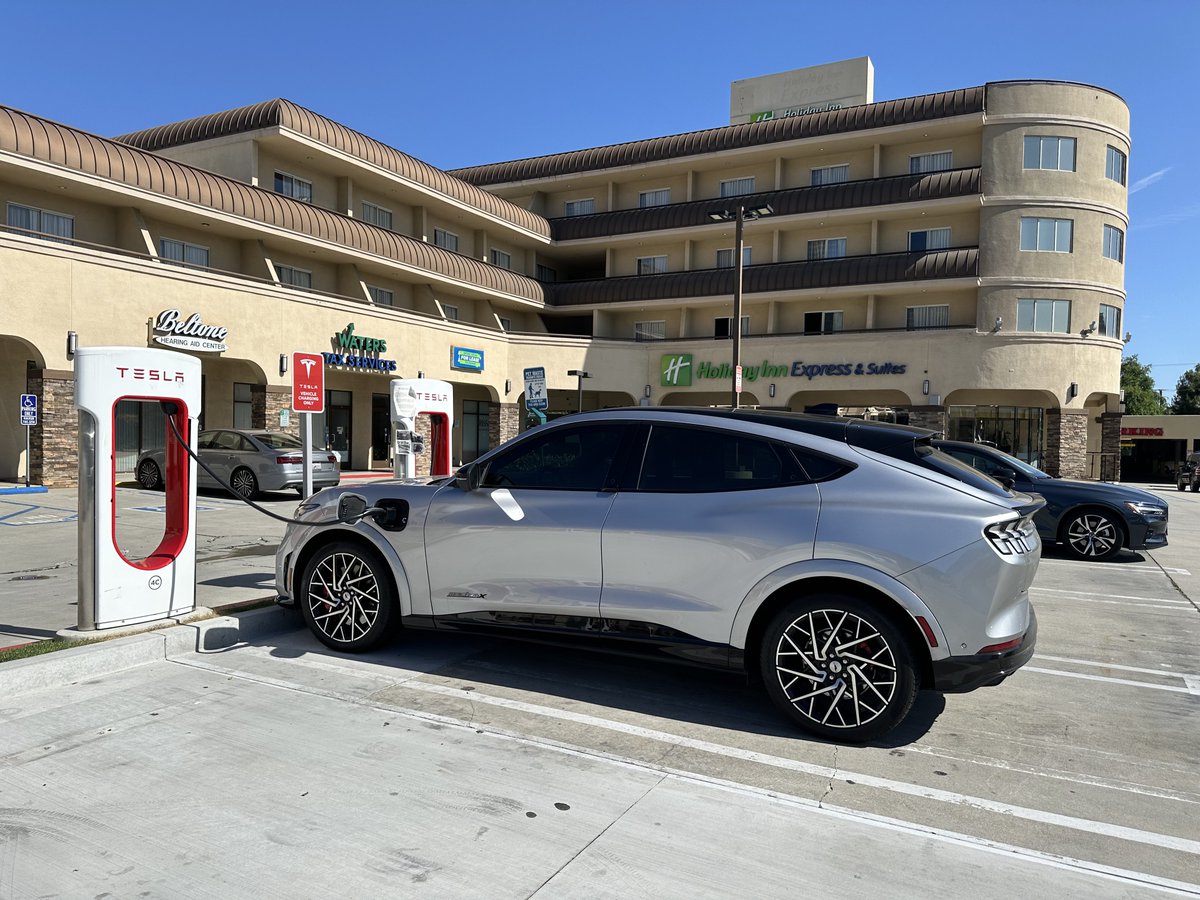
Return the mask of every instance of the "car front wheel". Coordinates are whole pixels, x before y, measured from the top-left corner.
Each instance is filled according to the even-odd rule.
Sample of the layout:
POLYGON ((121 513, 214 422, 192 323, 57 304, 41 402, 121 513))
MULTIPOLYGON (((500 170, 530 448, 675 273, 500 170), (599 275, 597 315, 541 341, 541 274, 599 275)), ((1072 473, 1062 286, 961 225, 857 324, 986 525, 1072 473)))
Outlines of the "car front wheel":
POLYGON ((858 598, 838 595, 818 595, 792 601, 775 615, 765 631, 760 658, 762 678, 771 701, 794 723, 819 737, 846 742, 862 742, 882 736, 904 719, 916 699, 918 681, 910 647, 899 629, 878 608, 858 598))
POLYGON ((388 637, 398 614, 392 578, 385 562, 372 550, 356 542, 338 541, 320 550, 305 566, 301 577, 298 604, 311 631, 326 647, 345 652, 361 652, 371 649, 388 637))
POLYGON ((1099 510, 1082 510, 1071 514, 1064 523, 1062 530, 1063 542, 1069 553, 1077 559, 1098 560, 1110 560, 1119 553, 1123 544, 1123 531, 1115 517, 1109 513, 1099 510))

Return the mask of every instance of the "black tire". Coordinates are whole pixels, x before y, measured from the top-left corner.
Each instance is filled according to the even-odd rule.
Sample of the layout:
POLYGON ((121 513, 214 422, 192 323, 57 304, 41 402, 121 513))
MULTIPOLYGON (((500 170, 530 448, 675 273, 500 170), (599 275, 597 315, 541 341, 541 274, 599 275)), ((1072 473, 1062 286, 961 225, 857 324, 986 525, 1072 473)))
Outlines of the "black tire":
POLYGON ((373 648, 390 636, 400 617, 391 572, 379 554, 361 542, 339 541, 323 547, 304 566, 297 589, 297 603, 310 630, 326 647, 343 652, 363 652, 373 648))
POLYGON ((147 458, 140 463, 137 470, 137 480, 142 487, 149 490, 154 490, 159 488, 163 483, 160 470, 157 464, 154 460, 147 458))
POLYGON ((818 736, 840 742, 856 743, 875 739, 889 732, 906 717, 916 698, 919 685, 911 648, 898 626, 877 607, 857 597, 823 594, 793 600, 778 612, 767 626, 760 649, 760 664, 763 681, 770 699, 793 723, 818 736))
POLYGON ((252 470, 242 467, 234 470, 230 478, 230 486, 235 494, 245 499, 255 499, 259 493, 259 489, 257 479, 252 470))
POLYGON ((1077 509, 1064 518, 1060 530, 1060 538, 1063 545, 1072 557, 1080 560, 1101 561, 1111 560, 1119 554, 1125 542, 1124 530, 1114 514, 1101 509, 1077 509))

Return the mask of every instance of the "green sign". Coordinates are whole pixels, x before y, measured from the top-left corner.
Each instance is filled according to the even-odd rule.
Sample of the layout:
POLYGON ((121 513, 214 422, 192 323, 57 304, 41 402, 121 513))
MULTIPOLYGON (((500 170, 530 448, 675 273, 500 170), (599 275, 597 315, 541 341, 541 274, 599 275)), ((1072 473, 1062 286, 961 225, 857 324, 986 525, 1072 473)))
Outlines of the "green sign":
POLYGON ((345 329, 334 336, 338 349, 345 351, 356 351, 360 353, 382 353, 387 351, 386 341, 382 339, 361 336, 354 333, 355 326, 352 321, 345 329))
POLYGON ((693 359, 692 354, 680 354, 676 355, 663 355, 660 364, 661 385, 670 387, 687 386, 692 385, 692 365, 693 359))

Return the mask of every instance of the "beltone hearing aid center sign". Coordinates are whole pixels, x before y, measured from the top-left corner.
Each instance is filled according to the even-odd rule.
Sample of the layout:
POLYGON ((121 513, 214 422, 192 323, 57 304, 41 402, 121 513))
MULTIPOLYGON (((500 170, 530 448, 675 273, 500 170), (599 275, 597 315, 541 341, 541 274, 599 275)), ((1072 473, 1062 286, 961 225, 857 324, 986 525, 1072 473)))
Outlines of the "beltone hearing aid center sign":
POLYGON ((228 332, 225 327, 205 324, 199 313, 193 313, 184 320, 179 309, 167 309, 160 312, 153 323, 153 341, 158 344, 176 349, 191 350, 206 352, 223 352, 227 350, 225 342, 228 332))

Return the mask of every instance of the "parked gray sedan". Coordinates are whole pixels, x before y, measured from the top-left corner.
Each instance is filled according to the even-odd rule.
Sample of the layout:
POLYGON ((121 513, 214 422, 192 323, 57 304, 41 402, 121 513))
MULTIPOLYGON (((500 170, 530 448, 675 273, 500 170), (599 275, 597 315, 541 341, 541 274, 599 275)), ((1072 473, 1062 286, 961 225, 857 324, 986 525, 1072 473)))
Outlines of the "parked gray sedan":
POLYGON ((1040 560, 1041 544, 1031 518, 1044 501, 1017 493, 933 448, 928 430, 854 420, 741 410, 634 408, 571 415, 526 432, 438 483, 386 482, 320 492, 300 506, 276 553, 277 584, 284 603, 295 601, 314 634, 330 648, 366 651, 401 627, 489 632, 742 670, 761 684, 781 711, 802 728, 829 739, 859 741, 883 735, 906 717, 920 687, 956 692, 999 683, 1033 655, 1037 622, 1027 594, 1040 560))
MULTIPOLYGON (((303 490, 302 442, 290 434, 260 430, 220 429, 201 432, 197 440, 197 456, 240 496, 252 499, 262 491, 303 490)), ((340 471, 337 456, 327 451, 314 448, 311 453, 314 489, 339 485, 340 471)), ((164 451, 159 449, 144 453, 139 460, 136 471, 138 481, 143 487, 152 489, 161 486, 164 467, 164 451)), ((201 467, 197 465, 197 482, 200 487, 224 487, 201 467)))

